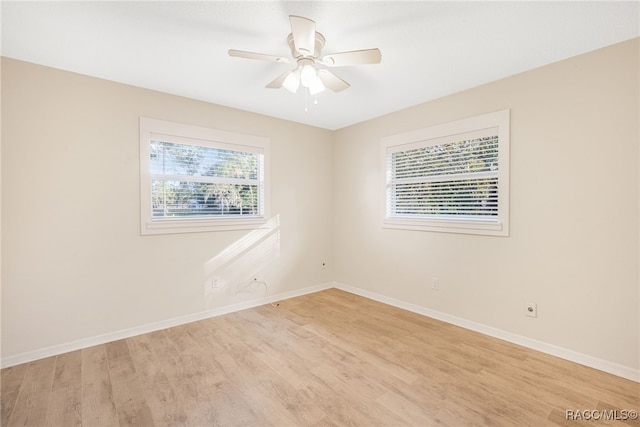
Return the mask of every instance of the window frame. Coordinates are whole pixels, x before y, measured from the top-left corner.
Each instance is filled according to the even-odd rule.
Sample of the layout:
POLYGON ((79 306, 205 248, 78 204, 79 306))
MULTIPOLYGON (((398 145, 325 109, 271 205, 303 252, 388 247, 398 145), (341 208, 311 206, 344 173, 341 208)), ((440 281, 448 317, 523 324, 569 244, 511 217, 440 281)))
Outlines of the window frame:
POLYGON ((510 109, 490 113, 407 132, 382 138, 381 143, 382 173, 382 224, 382 228, 472 234, 509 237, 509 215, 510 109), (391 170, 387 168, 388 163, 387 156, 401 147, 406 150, 416 148, 439 145, 455 140, 464 133, 465 138, 473 139, 475 135, 485 135, 487 129, 496 128, 498 139, 498 213, 492 220, 486 217, 475 219, 466 218, 462 219, 411 216, 391 215, 389 211, 390 201, 391 170))
POLYGON ((266 223, 269 213, 269 148, 270 142, 269 138, 226 131, 143 117, 139 117, 140 140, 140 224, 141 235, 184 233, 236 230, 243 230, 261 228, 266 223), (256 153, 262 154, 263 158, 262 178, 259 175, 259 184, 262 188, 262 212, 257 215, 252 215, 244 217, 237 215, 229 215, 207 218, 202 216, 193 218, 185 217, 154 219, 152 204, 152 176, 150 168, 150 145, 154 137, 162 136, 163 141, 189 145, 256 153))

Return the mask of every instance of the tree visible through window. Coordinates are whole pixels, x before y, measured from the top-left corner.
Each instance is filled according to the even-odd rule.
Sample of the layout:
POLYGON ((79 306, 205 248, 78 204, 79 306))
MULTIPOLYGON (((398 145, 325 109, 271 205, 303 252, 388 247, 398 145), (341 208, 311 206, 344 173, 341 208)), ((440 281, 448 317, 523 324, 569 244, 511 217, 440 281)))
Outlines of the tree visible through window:
POLYGON ((183 216, 238 215, 259 215, 259 167, 261 156, 255 153, 227 150, 159 141, 152 141, 150 149, 153 218, 161 218, 183 216))
POLYGON ((507 236, 508 231, 509 185, 509 110, 497 112, 384 138, 382 142, 385 177, 384 216, 383 226, 391 228, 398 228, 507 236))
POLYGON ((268 198, 269 138, 248 135, 140 117, 141 234, 154 234, 249 229, 260 227, 266 222, 268 198))
POLYGON ((411 215, 461 218, 466 217, 485 217, 498 216, 498 136, 494 135, 489 137, 453 142, 446 144, 423 147, 392 153, 390 159, 393 173, 390 184, 393 198, 390 203, 391 215, 411 215))

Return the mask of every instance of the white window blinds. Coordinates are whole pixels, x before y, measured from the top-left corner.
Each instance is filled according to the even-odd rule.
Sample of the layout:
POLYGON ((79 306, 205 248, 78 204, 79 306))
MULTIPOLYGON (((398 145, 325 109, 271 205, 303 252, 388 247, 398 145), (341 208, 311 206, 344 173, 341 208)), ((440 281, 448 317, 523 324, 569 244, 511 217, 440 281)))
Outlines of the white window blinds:
POLYGON ((150 168, 151 178, 152 216, 153 220, 181 217, 254 216, 262 214, 263 198, 263 155, 259 152, 243 151, 169 142, 160 135, 153 135, 150 147, 150 168))
POLYGON ((509 180, 509 110, 497 112, 384 138, 382 142, 385 178, 384 183, 384 214, 383 227, 398 228, 508 236, 509 180))
POLYGON ((264 226, 268 215, 269 189, 269 138, 140 117, 140 160, 141 234, 157 234, 252 229, 264 226))
POLYGON ((493 219, 497 216, 498 204, 498 172, 499 168, 497 128, 483 131, 484 136, 467 139, 463 136, 451 142, 430 141, 429 145, 404 150, 402 146, 389 150, 387 157, 387 168, 390 172, 388 181, 387 216, 424 216, 451 219, 493 219))

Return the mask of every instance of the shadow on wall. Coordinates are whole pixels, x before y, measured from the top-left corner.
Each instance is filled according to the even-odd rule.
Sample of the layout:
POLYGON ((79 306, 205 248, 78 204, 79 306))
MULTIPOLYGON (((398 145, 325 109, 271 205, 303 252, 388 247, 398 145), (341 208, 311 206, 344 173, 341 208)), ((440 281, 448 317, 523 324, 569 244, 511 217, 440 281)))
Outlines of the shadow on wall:
POLYGON ((204 264, 205 276, 204 293, 207 309, 209 309, 268 296, 267 283, 259 276, 266 266, 280 255, 280 230, 279 215, 275 215, 261 228, 253 230, 226 248, 204 264))

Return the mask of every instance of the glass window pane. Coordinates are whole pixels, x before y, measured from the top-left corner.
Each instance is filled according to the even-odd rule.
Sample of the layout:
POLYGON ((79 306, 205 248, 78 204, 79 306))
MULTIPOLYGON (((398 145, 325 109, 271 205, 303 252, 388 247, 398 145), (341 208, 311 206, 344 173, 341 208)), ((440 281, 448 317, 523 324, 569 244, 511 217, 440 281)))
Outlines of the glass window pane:
POLYGON ((192 216, 230 215, 250 216, 259 214, 259 189, 257 185, 213 184, 194 182, 152 180, 152 218, 162 218, 192 216))

